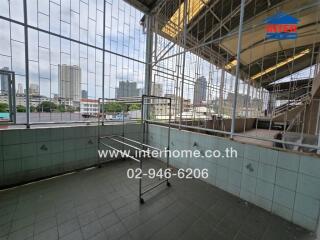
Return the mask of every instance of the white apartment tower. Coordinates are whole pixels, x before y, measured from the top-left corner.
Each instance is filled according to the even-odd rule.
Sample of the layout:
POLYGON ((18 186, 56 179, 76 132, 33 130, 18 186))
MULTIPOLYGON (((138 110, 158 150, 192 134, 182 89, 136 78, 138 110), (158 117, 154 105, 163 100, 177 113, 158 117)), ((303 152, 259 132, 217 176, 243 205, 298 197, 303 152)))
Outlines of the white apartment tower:
POLYGON ((81 68, 78 66, 74 65, 70 66, 71 65, 62 64, 64 65, 58 65, 58 77, 59 97, 65 100, 76 101, 80 101, 81 97, 81 68))

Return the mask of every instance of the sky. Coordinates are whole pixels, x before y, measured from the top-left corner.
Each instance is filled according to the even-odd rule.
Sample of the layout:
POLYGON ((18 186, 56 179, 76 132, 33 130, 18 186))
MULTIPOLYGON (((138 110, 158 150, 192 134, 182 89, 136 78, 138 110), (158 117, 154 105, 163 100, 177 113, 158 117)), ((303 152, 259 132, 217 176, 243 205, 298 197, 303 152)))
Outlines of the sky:
MULTIPOLYGON (((97 98, 102 96, 102 51, 29 28, 28 32, 29 42, 29 60, 30 82, 40 85, 40 94, 51 97, 58 93, 58 64, 79 65, 82 71, 81 88, 87 91, 90 98, 97 98)), ((122 0, 106 0, 106 35, 105 39, 106 49, 112 53, 105 53, 105 87, 106 97, 114 97, 115 91, 119 81, 137 81, 139 88, 143 88, 145 64, 140 63, 117 56, 112 52, 145 62, 145 35, 139 22, 143 14, 126 3, 122 0)), ((101 48, 103 44, 103 0, 27 0, 28 10, 28 24, 58 34, 101 48)), ((4 20, 0 20, 0 68, 7 67, 16 72, 16 89, 20 82, 25 89, 24 27, 4 20)), ((216 89, 220 85, 221 71, 213 65, 191 53, 187 53, 185 74, 187 79, 194 81, 200 76, 205 76, 211 88, 216 89)), ((10 0, 10 6, 8 0, 0 0, 0 16, 8 17, 21 22, 23 21, 23 0, 10 0)), ((164 93, 173 93, 174 87, 172 80, 167 76, 155 76, 155 80, 163 84, 164 93)), ((177 68, 176 57, 162 62, 158 65, 172 69, 174 73, 182 70, 177 68)), ((225 87, 226 91, 225 96, 234 90, 234 76, 226 73, 225 87)), ((192 100, 193 94, 193 86, 186 84, 184 97, 192 100)), ((246 94, 246 88, 241 80, 239 88, 240 94, 246 94)), ((159 48, 163 47, 169 40, 159 38, 159 48)), ((175 54, 179 50, 175 46, 167 55, 175 54)))
MULTIPOLYGON (((99 50, 32 29, 28 30, 29 45, 29 61, 30 83, 40 84, 40 93, 48 97, 58 93, 58 64, 77 65, 81 67, 82 75, 82 88, 88 91, 89 97, 94 98, 101 97, 102 87, 102 60, 103 52, 99 50)), ((106 49, 113 53, 105 53, 106 62, 105 66, 106 92, 113 98, 114 90, 120 80, 137 81, 139 87, 143 88, 144 65, 112 54, 117 53, 144 62, 145 56, 145 35, 139 22, 143 15, 142 13, 120 0, 106 0, 106 35, 105 39, 106 49)), ((59 0, 28 0, 28 24, 79 41, 101 48, 103 47, 103 0, 61 0, 61 5, 59 0)), ((17 73, 16 87, 21 82, 25 89, 25 81, 24 30, 23 26, 0 19, 0 68, 8 67, 17 73)), ((11 0, 9 7, 8 0, 0 0, 0 15, 22 22, 23 18, 23 0, 11 0)))

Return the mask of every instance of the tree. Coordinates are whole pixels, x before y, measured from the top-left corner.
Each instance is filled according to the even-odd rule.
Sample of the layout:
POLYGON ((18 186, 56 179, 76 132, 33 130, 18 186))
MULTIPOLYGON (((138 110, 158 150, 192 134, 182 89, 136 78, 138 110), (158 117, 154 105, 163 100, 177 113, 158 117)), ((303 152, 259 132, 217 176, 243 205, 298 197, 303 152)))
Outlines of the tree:
POLYGON ((141 104, 136 103, 134 104, 129 105, 129 110, 131 111, 140 110, 141 108, 141 104))
POLYGON ((7 103, 0 103, 0 112, 9 112, 9 107, 7 103))
POLYGON ((65 112, 66 110, 66 109, 65 105, 58 105, 57 109, 59 113, 60 112, 65 112))
POLYGON ((22 105, 17 105, 16 109, 18 113, 19 112, 26 112, 26 107, 22 105))
POLYGON ((36 112, 36 107, 32 106, 30 106, 30 112, 36 112))
POLYGON ((69 112, 75 112, 75 108, 71 106, 66 106, 66 111, 69 112))
POLYGON ((46 101, 41 102, 36 108, 38 112, 51 112, 57 109, 57 105, 52 102, 46 101))
POLYGON ((104 105, 105 111, 106 112, 122 112, 123 110, 123 104, 115 102, 110 102, 112 103, 107 103, 104 105))

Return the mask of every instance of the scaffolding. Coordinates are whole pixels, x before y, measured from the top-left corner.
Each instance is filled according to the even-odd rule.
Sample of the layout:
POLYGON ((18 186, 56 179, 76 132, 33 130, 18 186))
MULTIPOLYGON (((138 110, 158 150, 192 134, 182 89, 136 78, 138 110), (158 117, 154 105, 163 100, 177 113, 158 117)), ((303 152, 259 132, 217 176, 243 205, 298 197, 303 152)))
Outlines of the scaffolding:
POLYGON ((319 59, 320 39, 319 16, 317 12, 320 7, 319 2, 305 0, 301 1, 270 1, 266 2, 254 0, 233 2, 233 1, 179 0, 164 0, 152 13, 153 20, 151 30, 153 34, 152 60, 146 62, 152 69, 151 86, 162 86, 162 92, 151 92, 155 95, 171 97, 173 103, 172 116, 173 122, 172 126, 190 130, 208 132, 212 134, 228 136, 233 139, 241 138, 243 140, 262 139, 266 146, 306 151, 315 153, 320 151, 319 111, 319 59), (264 19, 277 14, 280 10, 301 21, 297 28, 298 38, 293 40, 276 40, 267 38, 264 19), (198 86, 204 81, 204 87, 198 86))
MULTIPOLYGON (((98 149, 99 151, 105 148, 110 149, 120 154, 121 158, 125 157, 139 163, 139 168, 141 172, 139 179, 139 200, 142 205, 145 201, 143 196, 161 185, 165 183, 169 188, 171 185, 169 178, 159 179, 160 181, 155 184, 149 184, 143 188, 143 177, 148 175, 142 171, 144 171, 143 164, 150 156, 150 150, 160 152, 169 151, 170 147, 171 115, 171 98, 147 95, 143 95, 142 97, 120 98, 119 99, 101 98, 98 101, 101 114, 98 123, 98 149), (168 127, 167 130, 167 146, 163 149, 149 145, 147 135, 149 122, 166 123, 168 127), (106 119, 106 105, 115 103, 121 106, 121 111, 117 113, 117 119, 121 125, 121 134, 104 134, 103 127, 106 122, 113 122, 113 119, 106 119), (140 139, 134 139, 126 137, 125 130, 126 125, 133 122, 141 125, 142 129, 140 139), (137 115, 131 118, 128 116, 129 108, 133 104, 137 104, 141 106, 140 111, 140 117, 137 115), (157 109, 169 114, 167 119, 162 117, 168 115, 166 114, 150 115, 150 109, 157 109), (136 154, 131 154, 126 151, 126 148, 135 150, 136 154)), ((165 161, 166 165, 166 169, 170 169, 169 155, 167 153, 165 161)), ((98 164, 100 167, 102 163, 99 157, 98 164)))

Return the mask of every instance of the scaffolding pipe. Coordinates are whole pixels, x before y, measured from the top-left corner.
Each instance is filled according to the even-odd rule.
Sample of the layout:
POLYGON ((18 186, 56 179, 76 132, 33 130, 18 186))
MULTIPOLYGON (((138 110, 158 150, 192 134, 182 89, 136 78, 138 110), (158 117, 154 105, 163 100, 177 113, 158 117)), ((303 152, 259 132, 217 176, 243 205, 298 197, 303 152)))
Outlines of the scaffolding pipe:
MULTIPOLYGON (((185 48, 185 50, 181 51, 181 52, 170 55, 166 57, 162 56, 164 57, 157 59, 157 61, 151 63, 154 65, 155 65, 159 62, 172 58, 178 55, 180 55, 186 52, 190 52, 198 48, 204 47, 211 44, 218 43, 225 39, 233 36, 236 35, 237 32, 235 31, 231 31, 225 35, 197 45, 189 48, 185 48)), ((317 2, 311 4, 305 5, 303 7, 296 9, 293 11, 288 11, 287 14, 293 15, 300 11, 304 11, 310 9, 320 4, 317 2)), ((265 25, 265 23, 263 22, 258 24, 247 25, 243 32, 246 32, 261 26, 265 25)), ((5 17, 0 16, 0 19, 5 17)), ((273 40, 276 41, 278 40, 273 40)))
MULTIPOLYGON (((100 114, 100 110, 102 114, 102 125, 104 125, 105 115, 104 103, 105 95, 105 36, 106 38, 105 29, 106 17, 104 13, 103 15, 103 48, 102 65, 102 99, 103 103, 102 104, 103 108, 98 110, 100 114)), ((104 1, 103 6, 103 10, 105 14, 106 11, 106 2, 104 1)))
MULTIPOLYGON (((181 126, 182 122, 182 117, 184 101, 184 92, 183 94, 184 88, 185 68, 185 61, 186 53, 184 50, 183 57, 182 75, 181 85, 180 104, 180 113, 179 126, 181 126)), ((186 48, 186 43, 187 25, 187 16, 188 0, 184 0, 184 21, 183 39, 184 48, 185 46, 186 48)), ((179 128, 180 130, 180 127, 179 128)))
POLYGON ((233 138, 233 135, 235 131, 235 122, 237 101, 238 89, 239 82, 240 68, 240 59, 242 40, 242 34, 243 22, 244 12, 245 0, 241 0, 240 18, 239 29, 238 37, 237 52, 237 57, 236 74, 234 91, 233 106, 232 116, 231 131, 231 136, 229 137, 233 138))
POLYGON ((225 70, 226 69, 222 68, 221 77, 221 79, 219 91, 219 103, 218 112, 218 116, 221 116, 222 114, 223 101, 224 97, 224 87, 225 83, 224 85, 225 79, 225 70))
MULTIPOLYGON (((318 110, 317 125, 317 130, 316 134, 318 131, 318 148, 317 153, 320 154, 320 120, 319 122, 320 114, 320 98, 318 101, 318 110)), ((302 130, 303 132, 303 129, 302 130)))
POLYGON ((152 22, 152 17, 148 15, 146 17, 146 29, 147 33, 146 38, 146 59, 145 78, 145 83, 144 94, 149 95, 151 94, 152 74, 152 60, 153 40, 153 33, 151 28, 152 22))
POLYGON ((26 82, 26 90, 25 95, 26 93, 26 116, 27 120, 26 125, 27 128, 30 128, 30 110, 29 97, 30 99, 29 92, 29 64, 28 45, 28 32, 27 7, 27 0, 25 0, 23 1, 24 19, 24 31, 25 49, 25 64, 26 82))

